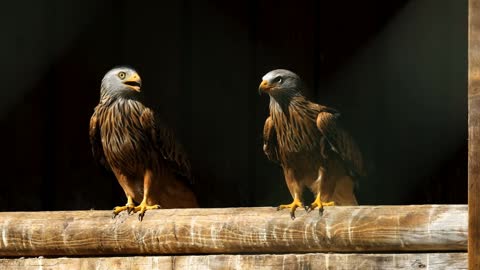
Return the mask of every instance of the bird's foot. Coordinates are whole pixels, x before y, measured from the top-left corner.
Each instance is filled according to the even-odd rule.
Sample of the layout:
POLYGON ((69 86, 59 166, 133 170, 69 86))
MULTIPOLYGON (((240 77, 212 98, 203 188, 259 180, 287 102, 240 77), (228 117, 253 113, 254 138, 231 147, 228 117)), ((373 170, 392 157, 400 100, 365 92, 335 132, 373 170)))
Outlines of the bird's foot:
POLYGON ((121 212, 127 210, 127 211, 129 214, 133 211, 135 207, 133 203, 128 203, 124 206, 118 206, 113 209, 113 213, 112 218, 114 218, 121 212))
POLYGON ((303 203, 297 199, 294 199, 294 200, 291 204, 281 205, 277 207, 277 211, 284 209, 290 209, 290 215, 292 220, 295 219, 295 212, 296 208, 301 207, 303 207, 303 203))
POLYGON ((147 203, 146 202, 142 202, 142 203, 133 209, 134 214, 135 213, 139 212, 139 217, 138 217, 140 221, 142 221, 146 211, 148 210, 152 210, 161 208, 160 205, 147 205, 147 203))
POLYGON ((328 202, 322 202, 320 198, 320 196, 317 196, 314 202, 308 207, 307 212, 310 212, 316 208, 319 208, 319 214, 322 215, 324 210, 324 207, 329 206, 333 206, 336 204, 332 201, 328 202))

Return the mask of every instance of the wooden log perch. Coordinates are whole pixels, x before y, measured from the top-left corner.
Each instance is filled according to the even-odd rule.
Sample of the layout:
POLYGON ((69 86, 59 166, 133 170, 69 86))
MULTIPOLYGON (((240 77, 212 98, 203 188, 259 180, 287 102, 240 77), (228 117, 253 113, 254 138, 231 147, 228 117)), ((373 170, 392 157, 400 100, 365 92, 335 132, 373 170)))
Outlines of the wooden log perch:
POLYGON ((467 253, 414 253, 412 254, 292 254, 270 255, 266 254, 260 255, 217 255, 195 256, 158 256, 118 257, 70 258, 39 258, 17 259, 0 259, 0 269, 17 270, 35 270, 39 269, 48 270, 94 269, 99 270, 127 270, 134 269, 138 270, 163 269, 189 270, 204 269, 254 269, 258 270, 263 269, 352 269, 454 269, 467 269, 467 253))
POLYGON ((412 206, 384 206, 328 207, 321 218, 318 211, 307 213, 301 209, 297 210, 297 219, 292 221, 286 211, 277 211, 273 208, 173 209, 152 210, 147 212, 142 223, 137 219, 137 215, 129 215, 123 213, 113 220, 110 211, 11 212, 0 213, 0 227, 2 238, 0 242, 0 256, 57 256, 151 254, 207 254, 328 252, 466 251, 467 247, 467 205, 414 205, 412 206))
POLYGON ((468 245, 469 259, 469 269, 476 270, 480 269, 480 0, 469 0, 469 49, 468 96, 468 139, 469 143, 468 164, 468 182, 469 228, 469 241, 468 245))

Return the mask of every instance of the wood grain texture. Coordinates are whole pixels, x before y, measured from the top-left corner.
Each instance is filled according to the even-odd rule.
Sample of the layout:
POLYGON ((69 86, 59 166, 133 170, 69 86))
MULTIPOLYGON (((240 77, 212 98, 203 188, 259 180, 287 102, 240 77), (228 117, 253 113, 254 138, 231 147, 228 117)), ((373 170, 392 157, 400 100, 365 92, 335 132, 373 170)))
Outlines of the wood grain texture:
POLYGON ((305 269, 433 269, 467 269, 467 253, 424 253, 400 254, 322 254, 292 254, 270 255, 217 255, 195 256, 167 256, 111 257, 77 258, 39 258, 17 259, 0 259, 0 269, 19 270, 35 270, 39 269, 46 270, 63 270, 86 269, 107 270, 111 269, 124 270, 163 269, 190 270, 211 269, 215 270, 226 269, 305 269))
POLYGON ((468 127, 469 136, 468 173, 468 182, 469 228, 469 238, 468 242, 469 262, 469 269, 474 270, 480 269, 480 0, 469 0, 469 48, 468 99, 468 127))
POLYGON ((0 256, 13 256, 114 255, 139 254, 145 255, 156 254, 207 254, 317 252, 436 251, 467 251, 467 205, 413 205, 411 206, 384 206, 328 207, 321 218, 317 211, 308 214, 301 210, 297 210, 297 219, 292 221, 288 213, 268 207, 253 208, 191 209, 165 209, 148 211, 143 222, 139 222, 136 216, 129 216, 125 213, 112 220, 110 211, 8 212, 0 213, 0 256))

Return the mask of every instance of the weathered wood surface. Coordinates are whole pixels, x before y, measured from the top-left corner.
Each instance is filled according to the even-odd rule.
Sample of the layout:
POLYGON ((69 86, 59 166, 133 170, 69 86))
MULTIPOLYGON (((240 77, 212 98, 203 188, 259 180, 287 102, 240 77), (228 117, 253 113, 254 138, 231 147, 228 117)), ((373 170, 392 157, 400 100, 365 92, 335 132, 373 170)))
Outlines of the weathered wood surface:
POLYGON ((467 269, 467 253, 424 253, 402 254, 323 254, 316 254, 244 255, 217 255, 195 256, 163 256, 113 257, 77 258, 39 258, 17 259, 0 259, 0 270, 5 269, 14 270, 18 269, 31 270, 63 270, 86 269, 107 270, 114 269, 118 270, 171 269, 181 270, 220 269, 299 269, 427 269, 467 269))
POLYGON ((469 240, 468 244, 469 258, 469 269, 476 270, 480 269, 480 0, 469 0, 469 71, 468 75, 469 81, 468 101, 469 111, 468 123, 469 137, 468 171, 469 193, 468 197, 469 211, 469 240))
POLYGON ((467 205, 414 205, 412 206, 384 206, 328 207, 321 218, 317 211, 308 214, 302 209, 297 210, 297 219, 292 221, 287 212, 268 207, 256 208, 188 209, 165 209, 148 211, 142 223, 138 220, 136 215, 128 216, 125 212, 112 220, 110 211, 30 212, 0 212, 0 256, 12 256, 113 255, 138 254, 144 255, 155 254, 204 254, 318 252, 433 251, 467 251, 467 205))

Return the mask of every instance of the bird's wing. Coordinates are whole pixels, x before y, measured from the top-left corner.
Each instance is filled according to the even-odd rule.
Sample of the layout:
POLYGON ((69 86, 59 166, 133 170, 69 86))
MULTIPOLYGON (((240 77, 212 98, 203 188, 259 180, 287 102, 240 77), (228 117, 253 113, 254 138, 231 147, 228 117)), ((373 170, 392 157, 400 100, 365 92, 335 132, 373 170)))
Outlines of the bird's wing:
POLYGON ((269 117, 268 117, 265 122, 263 133, 263 150, 269 160, 276 162, 279 162, 279 158, 278 147, 276 132, 275 128, 273 124, 273 120, 269 117))
POLYGON ((143 126, 144 124, 146 128, 150 128, 152 137, 156 147, 161 156, 167 163, 175 173, 187 178, 190 183, 193 181, 190 162, 183 146, 178 142, 172 129, 168 128, 160 118, 159 116, 149 109, 147 109, 142 113, 141 120, 143 126), (153 123, 153 126, 149 127, 148 123, 153 123))
POLYGON ((93 157, 96 162, 104 166, 108 169, 111 169, 106 161, 103 148, 102 143, 99 125, 98 121, 97 110, 95 110, 90 120, 89 131, 89 137, 92 148, 93 157))
POLYGON ((336 110, 326 107, 321 109, 317 117, 316 122, 318 128, 332 151, 338 155, 345 165, 348 170, 350 175, 356 178, 364 176, 365 174, 362 156, 358 147, 351 136, 339 125, 338 120, 340 115, 336 110))

